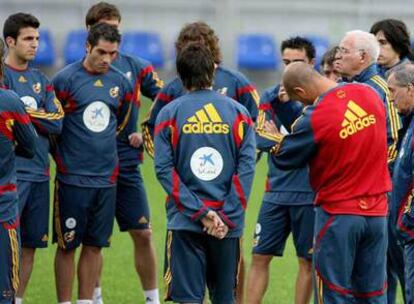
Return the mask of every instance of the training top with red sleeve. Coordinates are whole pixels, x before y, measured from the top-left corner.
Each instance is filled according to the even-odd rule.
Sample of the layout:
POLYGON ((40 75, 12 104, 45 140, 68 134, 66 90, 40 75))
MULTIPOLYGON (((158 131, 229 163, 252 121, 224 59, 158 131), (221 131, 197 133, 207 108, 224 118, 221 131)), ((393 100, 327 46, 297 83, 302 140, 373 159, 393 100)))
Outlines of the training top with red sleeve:
POLYGON ((28 114, 39 135, 36 140, 38 140, 35 156, 31 159, 16 157, 16 168, 18 180, 22 180, 36 182, 48 181, 50 175, 49 148, 50 150, 49 139, 49 135, 59 134, 61 132, 64 113, 59 101, 57 99, 52 84, 43 73, 36 69, 30 67, 26 69, 19 70, 7 65, 4 67, 4 84, 6 88, 12 90, 18 94, 25 107, 28 114))
POLYGON ((23 157, 27 157, 31 158, 35 155, 37 139, 37 135, 28 115, 25 110, 23 102, 19 98, 13 91, 0 89, 0 142, 1 146, 0 153, 0 222, 4 222, 16 217, 18 214, 18 209, 16 183, 16 169, 15 162, 16 158, 15 154, 23 157))
MULTIPOLYGON (((232 98, 244 106, 248 111, 253 121, 256 121, 258 113, 258 106, 260 101, 260 97, 255 87, 242 73, 232 70, 231 70, 219 65, 215 70, 214 78, 213 89, 223 95, 232 98)), ((157 116, 161 109, 173 100, 186 94, 186 91, 180 78, 176 77, 159 91, 150 112, 143 123, 143 135, 145 148, 150 156, 154 155, 153 137, 154 129, 157 116)))
POLYGON ((211 90, 201 90, 189 93, 175 100, 163 108, 157 118, 155 130, 155 168, 158 179, 168 195, 166 206, 168 222, 167 227, 171 230, 183 230, 203 233, 203 226, 200 221, 210 210, 215 210, 230 229, 227 237, 241 237, 244 225, 245 211, 254 175, 255 161, 255 136, 253 123, 247 110, 242 106, 231 99, 211 90))
MULTIPOLYGON (((151 63, 139 57, 134 57, 121 53, 119 53, 116 59, 112 63, 112 65, 121 71, 129 80, 133 86, 134 91, 133 94, 133 99, 137 106, 132 108, 136 111, 139 110, 141 103, 141 94, 152 100, 154 100, 159 91, 163 86, 163 81, 159 79, 158 75, 155 71, 151 63)), ((143 147, 137 148, 132 147, 129 143, 118 139, 118 153, 120 164, 120 173, 124 179, 132 177, 128 174, 128 170, 122 170, 125 168, 135 167, 143 162, 143 147)), ((138 114, 130 116, 138 118, 138 114)))
POLYGON ((57 166, 57 176, 58 180, 67 184, 83 187, 108 187, 115 186, 118 173, 117 138, 128 143, 128 136, 136 130, 136 120, 137 110, 131 110, 137 104, 132 101, 133 90, 130 81, 118 70, 112 67, 104 74, 93 74, 84 67, 82 59, 66 67, 56 75, 53 81, 56 95, 62 103, 65 114, 62 132, 58 139, 54 155, 57 166))
POLYGON ((387 165, 386 113, 377 93, 366 84, 350 84, 340 85, 321 95, 314 105, 307 107, 292 128, 292 133, 283 137, 279 136, 279 142, 271 151, 275 159, 276 165, 283 169, 291 169, 304 166, 309 161, 311 186, 316 193, 315 203, 320 206, 326 211, 333 214, 352 214, 370 216, 386 216, 388 209, 386 195, 391 189, 391 183, 387 165))

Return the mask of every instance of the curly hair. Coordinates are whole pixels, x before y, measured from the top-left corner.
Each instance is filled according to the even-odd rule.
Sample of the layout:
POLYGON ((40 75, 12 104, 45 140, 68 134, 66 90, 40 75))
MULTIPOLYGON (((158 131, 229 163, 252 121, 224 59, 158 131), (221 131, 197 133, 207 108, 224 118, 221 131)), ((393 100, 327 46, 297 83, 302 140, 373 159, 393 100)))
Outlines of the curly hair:
POLYGON ((197 22, 189 23, 184 26, 180 32, 175 45, 177 53, 178 55, 184 47, 190 42, 199 42, 205 45, 209 50, 213 57, 215 64, 220 64, 222 60, 222 57, 219 45, 219 39, 212 28, 209 25, 202 21, 197 22))

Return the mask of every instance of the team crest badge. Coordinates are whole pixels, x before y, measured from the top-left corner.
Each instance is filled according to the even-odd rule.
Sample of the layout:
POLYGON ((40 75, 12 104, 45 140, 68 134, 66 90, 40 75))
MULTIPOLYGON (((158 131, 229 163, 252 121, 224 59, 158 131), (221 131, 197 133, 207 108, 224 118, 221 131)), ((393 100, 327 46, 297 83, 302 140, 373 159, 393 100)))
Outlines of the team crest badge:
POLYGON ((109 91, 110 96, 113 98, 117 98, 119 95, 119 87, 117 86, 112 88, 109 91))
POLYGON ((346 94, 344 90, 338 90, 336 94, 338 98, 342 99, 346 97, 346 94))
POLYGON ((41 85, 39 82, 33 85, 33 91, 37 94, 39 94, 41 90, 41 85))

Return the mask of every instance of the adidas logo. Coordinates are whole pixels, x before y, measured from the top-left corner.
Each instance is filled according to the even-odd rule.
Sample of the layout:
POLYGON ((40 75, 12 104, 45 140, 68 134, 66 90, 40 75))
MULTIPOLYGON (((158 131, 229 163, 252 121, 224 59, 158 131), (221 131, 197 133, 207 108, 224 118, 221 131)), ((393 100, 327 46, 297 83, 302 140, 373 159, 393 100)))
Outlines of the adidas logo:
POLYGON ((94 86, 97 87, 103 87, 103 84, 101 80, 99 79, 95 81, 94 86))
POLYGON ((148 222, 148 220, 144 217, 146 216, 142 216, 139 220, 138 223, 141 224, 147 224, 148 222))
POLYGON ((27 81, 27 79, 22 75, 18 78, 18 82, 22 83, 26 83, 27 81))
POLYGON ((342 123, 342 128, 339 133, 340 139, 345 139, 349 136, 351 136, 364 129, 376 123, 376 119, 373 114, 369 115, 358 105, 354 101, 350 100, 347 106, 347 109, 344 115, 346 117, 342 123))
POLYGON ((223 123, 221 118, 219 114, 211 102, 199 110, 194 115, 187 119, 187 123, 183 125, 182 131, 186 134, 228 134, 230 131, 230 125, 223 123))

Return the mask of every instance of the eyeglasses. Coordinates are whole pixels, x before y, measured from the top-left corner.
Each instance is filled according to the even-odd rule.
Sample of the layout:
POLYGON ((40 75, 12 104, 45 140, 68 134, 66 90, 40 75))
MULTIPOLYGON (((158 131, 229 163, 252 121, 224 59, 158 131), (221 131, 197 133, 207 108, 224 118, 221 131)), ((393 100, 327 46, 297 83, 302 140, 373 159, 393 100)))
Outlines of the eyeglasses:
POLYGON ((338 49, 338 53, 343 54, 349 54, 353 52, 363 52, 366 51, 362 49, 358 49, 352 48, 354 49, 348 49, 343 47, 339 47, 338 49))

